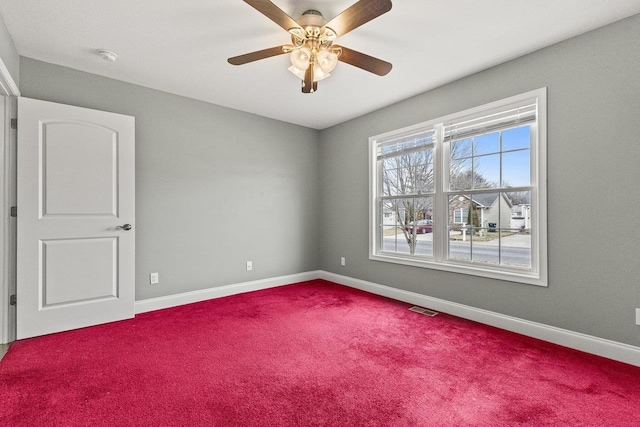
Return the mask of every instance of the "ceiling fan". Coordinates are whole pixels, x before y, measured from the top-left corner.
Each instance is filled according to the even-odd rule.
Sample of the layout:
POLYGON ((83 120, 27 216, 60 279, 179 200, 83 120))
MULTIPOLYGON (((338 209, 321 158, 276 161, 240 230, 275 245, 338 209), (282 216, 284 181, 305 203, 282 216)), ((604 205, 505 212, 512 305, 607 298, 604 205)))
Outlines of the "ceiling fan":
POLYGON ((317 10, 307 10, 296 21, 269 0, 243 0, 248 4, 276 23, 290 34, 292 43, 261 50, 230 58, 228 62, 233 65, 240 65, 290 52, 292 66, 288 69, 302 79, 302 93, 314 93, 317 89, 317 82, 329 76, 339 60, 380 76, 388 74, 392 67, 390 63, 333 43, 339 37, 389 11, 392 6, 391 0, 360 0, 327 22, 317 10))

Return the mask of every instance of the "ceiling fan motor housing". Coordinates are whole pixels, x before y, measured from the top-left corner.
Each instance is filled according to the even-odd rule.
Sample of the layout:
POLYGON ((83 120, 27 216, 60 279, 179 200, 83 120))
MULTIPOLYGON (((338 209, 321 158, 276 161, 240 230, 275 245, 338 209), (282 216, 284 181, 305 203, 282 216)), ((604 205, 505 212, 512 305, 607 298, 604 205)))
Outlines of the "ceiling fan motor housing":
POLYGON ((295 21, 303 27, 313 26, 316 27, 321 27, 327 22, 319 11, 315 10, 307 10, 295 21))

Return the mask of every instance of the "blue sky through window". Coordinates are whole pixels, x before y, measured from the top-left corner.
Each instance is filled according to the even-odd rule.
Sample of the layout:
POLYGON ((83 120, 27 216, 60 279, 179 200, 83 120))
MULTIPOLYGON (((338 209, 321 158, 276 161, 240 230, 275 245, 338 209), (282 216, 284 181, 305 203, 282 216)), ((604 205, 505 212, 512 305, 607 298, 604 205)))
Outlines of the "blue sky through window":
MULTIPOLYGON (((530 172, 531 168, 530 159, 530 124, 513 128, 458 140, 451 143, 452 171, 462 174, 470 170, 473 164, 474 181, 474 188, 521 187, 530 185, 530 172), (474 159, 470 163, 469 159, 474 159)), ((452 176, 453 189, 470 189, 466 185, 460 186, 456 184, 456 178, 452 176)))

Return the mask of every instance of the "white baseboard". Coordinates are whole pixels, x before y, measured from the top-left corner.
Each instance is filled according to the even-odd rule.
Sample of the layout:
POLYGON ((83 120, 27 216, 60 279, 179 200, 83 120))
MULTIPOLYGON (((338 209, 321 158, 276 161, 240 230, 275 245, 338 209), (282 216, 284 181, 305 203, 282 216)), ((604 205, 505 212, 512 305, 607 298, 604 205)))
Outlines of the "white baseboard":
POLYGON ((386 286, 325 271, 321 271, 321 278, 336 283, 394 299, 432 309, 463 318, 492 326, 574 349, 630 364, 640 367, 640 348, 633 346, 555 327, 509 316, 412 292, 386 286))
POLYGON ((227 296, 321 278, 336 283, 394 299, 432 309, 466 319, 489 325, 570 348, 637 366, 640 366, 640 348, 625 344, 530 321, 424 295, 320 270, 242 283, 235 284, 144 300, 136 301, 135 306, 136 314, 227 296))
POLYGON ((193 303, 237 294, 281 286, 320 278, 321 271, 311 271, 302 273, 259 280, 222 286, 172 295, 142 300, 135 302, 135 312, 136 314, 193 303))

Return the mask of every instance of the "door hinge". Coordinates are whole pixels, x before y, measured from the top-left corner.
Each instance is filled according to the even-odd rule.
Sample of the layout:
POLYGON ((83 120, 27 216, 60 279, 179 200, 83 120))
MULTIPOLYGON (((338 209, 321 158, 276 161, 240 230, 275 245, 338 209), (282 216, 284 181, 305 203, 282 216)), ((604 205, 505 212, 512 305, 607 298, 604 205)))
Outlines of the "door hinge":
POLYGON ((10 305, 16 305, 17 303, 17 296, 15 294, 10 296, 10 302, 9 300, 10 305))
POLYGON ((12 118, 10 121, 10 125, 11 129, 17 129, 17 118, 12 118))
POLYGON ((11 206, 10 211, 10 216, 13 217, 17 217, 17 206, 11 206))

